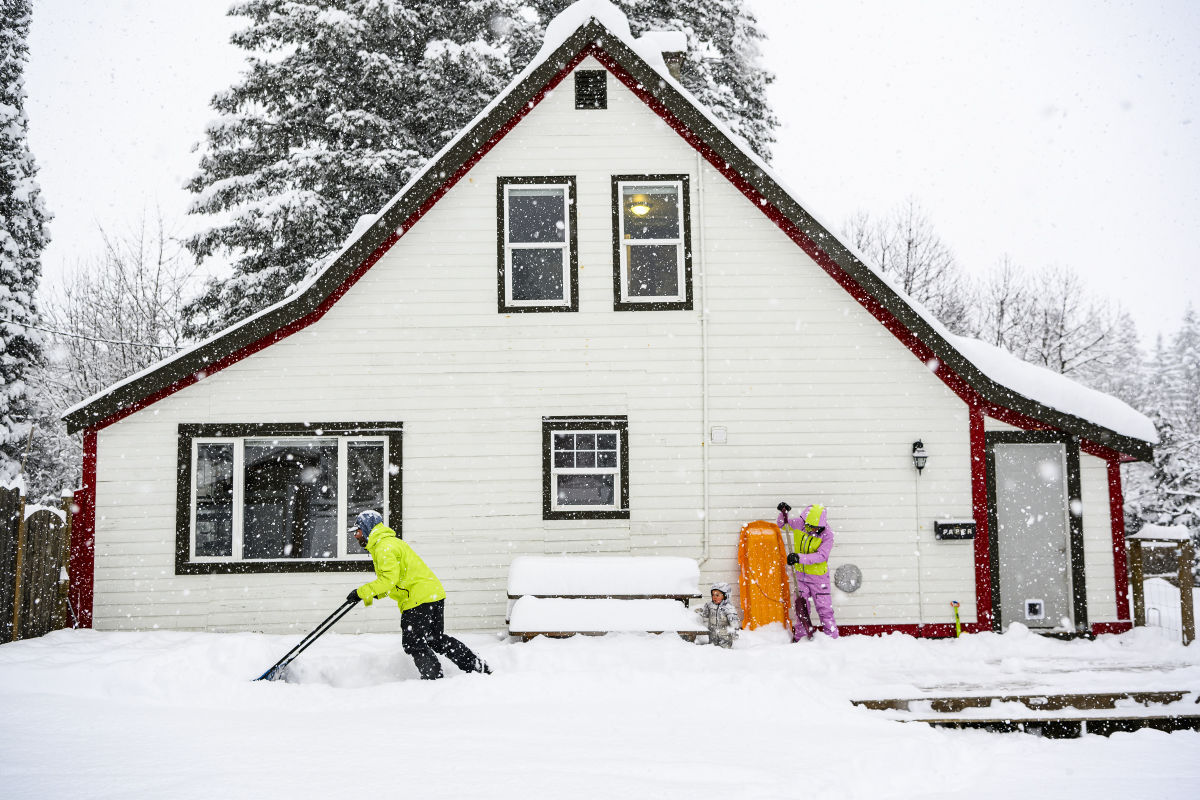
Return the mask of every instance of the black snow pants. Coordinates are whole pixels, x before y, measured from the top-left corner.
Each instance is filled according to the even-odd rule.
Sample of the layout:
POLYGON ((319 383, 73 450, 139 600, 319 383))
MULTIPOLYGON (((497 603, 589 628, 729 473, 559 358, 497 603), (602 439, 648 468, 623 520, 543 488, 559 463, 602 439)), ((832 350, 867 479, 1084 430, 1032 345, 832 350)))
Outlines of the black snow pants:
POLYGON ((401 617, 403 650, 412 657, 423 679, 437 679, 443 677, 443 670, 435 654, 442 654, 464 672, 483 671, 483 662, 465 644, 444 633, 444 599, 415 606, 402 612, 401 617))

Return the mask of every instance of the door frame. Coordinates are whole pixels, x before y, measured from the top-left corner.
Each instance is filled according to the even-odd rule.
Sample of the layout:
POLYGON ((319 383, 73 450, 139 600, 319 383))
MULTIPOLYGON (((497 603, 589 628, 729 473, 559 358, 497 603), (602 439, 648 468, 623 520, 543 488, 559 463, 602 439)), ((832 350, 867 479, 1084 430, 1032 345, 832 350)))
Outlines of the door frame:
POLYGON ((995 450, 996 444, 1063 444, 1066 456, 1067 514, 1071 572, 1071 588, 1074 629, 1073 635, 1086 635, 1089 630, 1087 611, 1081 488, 1078 438, 1061 432, 1053 431, 992 431, 985 434, 988 537, 992 609, 992 631, 1002 633, 1000 563, 998 549, 998 530, 995 450))

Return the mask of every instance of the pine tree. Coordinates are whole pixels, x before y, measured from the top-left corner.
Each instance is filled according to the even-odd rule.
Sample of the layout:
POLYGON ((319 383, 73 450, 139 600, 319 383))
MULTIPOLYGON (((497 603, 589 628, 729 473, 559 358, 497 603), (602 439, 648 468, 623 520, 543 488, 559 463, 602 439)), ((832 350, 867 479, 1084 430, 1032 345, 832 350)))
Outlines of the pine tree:
POLYGON ((221 118, 209 126, 198 173, 187 186, 198 195, 191 211, 215 216, 216 222, 186 243, 198 261, 223 251, 234 256, 232 278, 211 284, 189 308, 189 335, 207 334, 281 299, 317 262, 347 236, 361 214, 377 212, 443 144, 497 93, 515 70, 514 54, 528 58, 529 23, 513 0, 477 0, 456 4, 386 0, 317 0, 303 5, 285 0, 249 0, 233 7, 229 14, 247 17, 251 24, 232 39, 249 53, 249 68, 239 83, 213 99, 221 118))
POLYGON ((37 329, 38 313, 34 298, 41 274, 40 253, 49 241, 45 227, 50 217, 44 209, 36 179, 37 168, 26 142, 28 124, 24 109, 24 66, 28 54, 27 37, 31 15, 30 0, 0 0, 0 478, 9 477, 18 471, 30 426, 29 375, 39 362, 41 340, 37 329))
MULTIPOLYGON (((775 77, 760 64, 759 44, 764 37, 752 12, 743 0, 612 0, 628 17, 632 34, 636 37, 650 31, 680 31, 687 35, 687 50, 681 78, 684 87, 726 124, 765 160, 769 160, 778 122, 766 101, 766 90, 775 77)), ((572 0, 530 0, 540 16, 543 25, 571 4, 572 0)))
POLYGON ((1167 347, 1160 344, 1153 363, 1153 388, 1148 390, 1145 411, 1155 422, 1160 438, 1153 461, 1154 474, 1152 490, 1139 501, 1143 521, 1169 525, 1188 525, 1195 533, 1200 532, 1200 395, 1200 319, 1190 308, 1185 315, 1181 327, 1167 347))
POLYGON ((1155 424, 1159 437, 1151 464, 1131 464, 1126 470, 1126 528, 1135 533, 1143 524, 1183 525, 1191 530, 1193 540, 1200 548, 1200 318, 1190 306, 1185 314, 1179 331, 1166 343, 1160 337, 1150 364, 1141 409, 1155 424))
MULTIPOLYGON (((207 335, 282 298, 350 233, 360 214, 377 212, 436 152, 498 94, 539 49, 546 23, 569 3, 564 0, 472 0, 456 3, 427 0, 243 0, 229 14, 248 18, 249 26, 232 38, 247 53, 249 67, 239 82, 212 100, 221 117, 208 127, 197 174, 187 185, 197 196, 191 212, 206 215, 210 224, 186 243, 198 261, 219 254, 232 257, 233 276, 213 282, 189 308, 189 336, 207 335)), ((764 157, 768 155, 777 123, 765 104, 764 90, 773 77, 757 65, 758 24, 739 0, 621 1, 636 35, 647 30, 684 30, 689 38, 689 60, 683 83, 764 157)))

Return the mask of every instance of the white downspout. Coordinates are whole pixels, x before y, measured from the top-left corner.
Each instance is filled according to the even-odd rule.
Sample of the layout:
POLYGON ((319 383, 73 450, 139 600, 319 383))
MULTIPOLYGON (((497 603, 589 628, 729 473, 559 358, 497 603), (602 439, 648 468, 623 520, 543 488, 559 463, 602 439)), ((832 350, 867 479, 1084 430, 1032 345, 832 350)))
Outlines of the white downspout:
POLYGON ((709 428, 710 424, 709 415, 708 336, 707 325, 708 319, 705 259, 705 220, 703 182, 704 162, 700 152, 696 151, 697 172, 696 193, 697 244, 694 261, 697 268, 699 289, 702 381, 701 387, 702 401, 702 430, 701 434, 703 491, 702 526, 702 552, 698 563, 701 568, 710 559, 709 428))

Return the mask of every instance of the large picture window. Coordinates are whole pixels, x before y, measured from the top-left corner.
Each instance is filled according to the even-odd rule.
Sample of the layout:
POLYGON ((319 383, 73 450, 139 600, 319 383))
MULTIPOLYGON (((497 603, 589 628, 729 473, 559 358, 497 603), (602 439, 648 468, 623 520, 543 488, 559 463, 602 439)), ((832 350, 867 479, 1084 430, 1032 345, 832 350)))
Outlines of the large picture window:
POLYGON ((544 417, 543 422, 543 510, 545 519, 629 518, 628 422, 626 417, 544 417))
POLYGON ((575 311, 578 307, 575 177, 503 177, 498 180, 498 309, 501 313, 531 311, 575 311))
POLYGON ((651 175, 647 176, 617 176, 613 178, 614 304, 615 310, 676 310, 692 308, 689 192, 688 175, 651 175))
POLYGON ((370 569, 369 556, 347 531, 360 511, 371 508, 382 514, 386 523, 401 533, 401 425, 389 423, 356 424, 305 424, 181 425, 179 431, 179 477, 177 523, 177 573, 314 571, 370 569))

